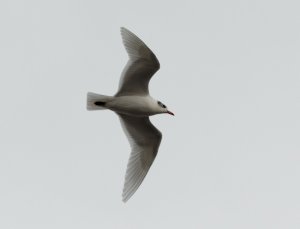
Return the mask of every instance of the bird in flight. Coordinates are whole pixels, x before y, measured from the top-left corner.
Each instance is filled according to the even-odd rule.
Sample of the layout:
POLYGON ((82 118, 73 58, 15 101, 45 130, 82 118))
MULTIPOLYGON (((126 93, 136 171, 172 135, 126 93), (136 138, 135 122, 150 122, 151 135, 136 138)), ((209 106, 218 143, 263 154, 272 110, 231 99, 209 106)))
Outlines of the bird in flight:
POLYGON ((115 112, 119 118, 123 129, 127 137, 131 147, 131 153, 127 167, 122 197, 125 203, 136 191, 141 184, 150 168, 157 154, 162 137, 161 132, 149 121, 149 116, 157 114, 168 113, 166 114, 174 115, 163 103, 153 98, 149 95, 148 85, 151 78, 160 68, 159 62, 155 55, 146 45, 143 41, 130 31, 122 27, 121 32, 122 40, 128 54, 129 59, 120 77, 118 92, 113 96, 102 95, 89 92, 87 95, 87 110, 101 110, 108 109, 115 112))

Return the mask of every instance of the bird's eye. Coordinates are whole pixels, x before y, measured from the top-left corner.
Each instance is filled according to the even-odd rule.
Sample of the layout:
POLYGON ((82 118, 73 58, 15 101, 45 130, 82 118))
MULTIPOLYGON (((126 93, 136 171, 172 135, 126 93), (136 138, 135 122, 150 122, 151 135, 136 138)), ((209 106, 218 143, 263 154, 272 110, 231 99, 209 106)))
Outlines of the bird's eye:
POLYGON ((166 106, 162 103, 159 101, 158 100, 158 105, 162 107, 162 108, 166 108, 166 106))

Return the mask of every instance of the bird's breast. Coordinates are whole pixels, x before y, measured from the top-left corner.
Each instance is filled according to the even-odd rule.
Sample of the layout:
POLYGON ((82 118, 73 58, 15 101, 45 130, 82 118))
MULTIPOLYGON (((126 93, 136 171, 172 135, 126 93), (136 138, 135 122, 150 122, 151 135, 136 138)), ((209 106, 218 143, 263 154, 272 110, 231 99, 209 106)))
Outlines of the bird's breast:
POLYGON ((153 108, 153 100, 151 97, 147 96, 119 96, 121 97, 116 97, 110 102, 107 105, 108 108, 118 113, 125 114, 133 116, 148 116, 156 114, 155 110, 153 108))

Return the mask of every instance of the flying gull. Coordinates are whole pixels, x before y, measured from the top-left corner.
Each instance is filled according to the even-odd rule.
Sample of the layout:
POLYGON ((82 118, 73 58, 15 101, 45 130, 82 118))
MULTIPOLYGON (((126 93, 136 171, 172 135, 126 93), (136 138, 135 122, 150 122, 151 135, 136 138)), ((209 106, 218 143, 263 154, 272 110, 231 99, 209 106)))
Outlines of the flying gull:
POLYGON ((154 53, 147 47, 145 43, 134 34, 125 28, 121 27, 121 32, 123 43, 128 53, 129 59, 121 75, 118 91, 114 96, 109 96, 97 94, 89 92, 87 95, 87 110, 101 110, 108 109, 114 111, 119 117, 121 124, 131 146, 131 153, 127 167, 122 197, 125 202, 133 195, 141 184, 150 168, 157 154, 162 137, 161 132, 149 121, 149 116, 157 114, 168 113, 166 114, 174 115, 163 103, 153 98, 149 94, 148 84, 151 78, 160 68, 159 62, 154 53))

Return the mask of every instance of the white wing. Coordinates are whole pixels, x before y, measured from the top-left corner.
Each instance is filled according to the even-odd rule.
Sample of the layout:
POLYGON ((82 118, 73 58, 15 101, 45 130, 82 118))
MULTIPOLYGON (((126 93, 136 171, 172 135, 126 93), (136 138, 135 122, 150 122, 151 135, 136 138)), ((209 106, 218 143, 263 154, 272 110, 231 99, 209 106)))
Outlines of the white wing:
POLYGON ((125 203, 136 191, 141 184, 150 168, 157 154, 158 150, 162 137, 161 132, 154 126, 153 126, 148 117, 135 117, 119 114, 120 120, 124 131, 128 139, 132 149, 128 164, 125 178, 125 182, 122 196, 125 203))
POLYGON ((148 85, 151 78, 154 74, 160 67, 159 62, 154 54, 144 43, 144 42, 131 32, 125 28, 121 27, 121 33, 124 45, 126 49, 129 56, 129 60, 122 73, 119 84, 119 89, 115 96, 134 95, 145 95, 149 94, 148 85))

